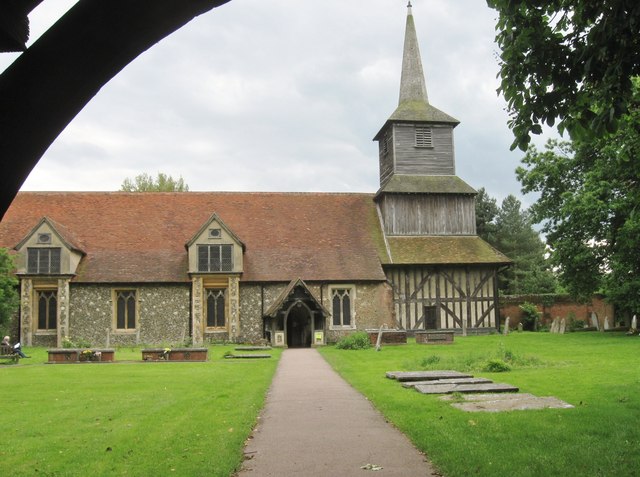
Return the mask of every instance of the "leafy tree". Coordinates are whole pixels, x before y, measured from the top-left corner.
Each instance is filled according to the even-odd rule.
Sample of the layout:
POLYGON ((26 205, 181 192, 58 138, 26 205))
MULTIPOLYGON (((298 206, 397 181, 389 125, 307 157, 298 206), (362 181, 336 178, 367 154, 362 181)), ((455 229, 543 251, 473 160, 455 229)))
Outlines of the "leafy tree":
POLYGON ((628 311, 640 311, 640 160, 640 87, 636 87, 635 95, 629 105, 630 112, 622 117, 617 131, 592 140, 567 142, 549 141, 542 152, 533 147, 529 149, 517 174, 525 192, 537 192, 541 196, 531 209, 535 221, 541 223, 552 251, 551 260, 560 269, 560 278, 570 292, 579 297, 587 297, 596 291, 603 291, 613 303, 628 311))
POLYGON ((177 179, 175 179, 171 176, 159 172, 155 180, 150 174, 144 173, 136 176, 134 180, 127 178, 124 180, 119 191, 130 192, 185 192, 189 191, 189 186, 186 184, 181 176, 177 179))
POLYGON ((583 139, 588 136, 599 136, 616 129, 619 118, 628 111, 628 104, 632 96, 632 77, 640 75, 640 3, 636 0, 548 0, 544 1, 524 0, 487 0, 487 4, 498 12, 496 40, 500 48, 500 70, 501 84, 498 90, 507 100, 510 116, 509 125, 516 138, 511 147, 526 150, 530 140, 530 134, 541 134, 543 123, 552 127, 557 119, 560 132, 568 129, 573 139, 583 139))
POLYGON ((476 206, 476 211, 478 235, 509 257, 514 263, 511 267, 500 272, 498 279, 500 291, 505 294, 529 294, 552 293, 557 291, 557 282, 545 257, 546 253, 545 246, 538 233, 533 228, 531 217, 527 210, 522 210, 520 201, 513 195, 506 197, 498 209, 495 198, 490 198, 484 189, 480 189, 476 206))
POLYGON ((0 248, 0 326, 6 326, 17 310, 19 303, 19 294, 17 290, 18 281, 14 274, 15 266, 12 258, 6 248, 0 248))

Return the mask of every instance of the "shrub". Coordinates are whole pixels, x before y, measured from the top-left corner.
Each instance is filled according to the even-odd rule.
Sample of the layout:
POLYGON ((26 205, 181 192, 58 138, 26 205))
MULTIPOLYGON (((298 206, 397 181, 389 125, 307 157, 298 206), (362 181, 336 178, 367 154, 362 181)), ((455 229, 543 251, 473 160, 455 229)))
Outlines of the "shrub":
POLYGON ((522 311, 522 317, 521 321, 523 325, 523 329, 530 331, 535 331, 536 322, 539 316, 539 313, 535 304, 529 302, 525 302, 519 307, 522 311))
POLYGON ((570 316, 568 322, 568 328, 571 332, 572 331, 583 329, 585 328, 586 324, 587 323, 583 320, 575 319, 575 314, 574 316, 570 316))
POLYGON ((342 338, 336 343, 335 347, 339 349, 347 349, 351 350, 366 349, 371 347, 369 335, 365 332, 356 332, 342 338))
POLYGON ((89 348, 92 346, 90 342, 86 340, 82 339, 78 339, 74 341, 69 338, 70 337, 64 337, 62 343, 62 347, 65 348, 89 348))
POLYGON ((511 367, 507 363, 500 359, 490 359, 483 368, 483 371, 488 372, 492 372, 496 373, 501 372, 507 372, 511 370, 511 367))

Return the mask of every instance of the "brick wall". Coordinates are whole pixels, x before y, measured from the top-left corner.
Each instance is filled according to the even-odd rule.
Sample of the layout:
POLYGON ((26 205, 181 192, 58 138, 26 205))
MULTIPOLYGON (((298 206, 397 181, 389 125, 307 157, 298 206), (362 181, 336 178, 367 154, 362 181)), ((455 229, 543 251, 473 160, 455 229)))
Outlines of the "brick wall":
POLYGON ((616 320, 614 307, 605 301, 601 295, 595 295, 589 303, 578 303, 568 296, 562 295, 518 295, 500 297, 500 320, 502 325, 508 315, 510 319, 510 327, 517 326, 522 316, 522 311, 519 307, 522 303, 527 302, 535 304, 541 314, 541 323, 549 326, 555 317, 568 319, 573 316, 577 320, 582 320, 589 325, 591 324, 591 313, 595 312, 598 318, 600 329, 604 324, 605 317, 608 317, 610 326, 619 325, 616 320))

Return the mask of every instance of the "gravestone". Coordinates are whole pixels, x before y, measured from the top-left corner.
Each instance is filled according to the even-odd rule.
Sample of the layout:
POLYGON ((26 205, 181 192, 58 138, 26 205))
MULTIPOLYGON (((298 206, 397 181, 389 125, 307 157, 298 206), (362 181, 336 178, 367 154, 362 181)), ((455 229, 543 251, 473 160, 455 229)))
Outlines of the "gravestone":
POLYGON ((608 317, 605 317, 604 321, 603 330, 605 331, 610 329, 610 326, 608 317))
POLYGON ((636 315, 633 315, 633 317, 631 323, 631 327, 630 331, 634 333, 637 331, 637 320, 636 315))
POLYGON ((510 317, 506 317, 503 330, 503 335, 508 335, 509 333, 509 327, 510 317))
POLYGON ((560 324, 558 332, 560 334, 564 334, 566 330, 566 322, 565 318, 562 318, 560 322, 560 324))
POLYGON ((596 313, 592 311, 591 316, 591 326, 596 328, 596 330, 600 330, 598 318, 596 313))
POLYGON ((559 323, 560 319, 561 318, 557 317, 553 320, 550 330, 551 333, 558 333, 559 329, 559 323))
POLYGON ((521 332, 523 331, 523 325, 522 323, 518 323, 518 331, 521 332))

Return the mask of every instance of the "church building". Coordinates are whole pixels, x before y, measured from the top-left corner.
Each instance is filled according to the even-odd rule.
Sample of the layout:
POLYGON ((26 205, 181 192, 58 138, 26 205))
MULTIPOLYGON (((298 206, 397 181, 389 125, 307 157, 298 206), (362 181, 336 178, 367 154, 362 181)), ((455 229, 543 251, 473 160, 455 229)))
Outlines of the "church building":
POLYGON ((23 345, 60 346, 65 338, 88 340, 93 346, 190 342, 197 345, 221 341, 254 342, 265 339, 275 346, 303 347, 323 345, 355 330, 376 328, 453 330, 463 333, 494 331, 498 326, 497 271, 511 261, 476 235, 475 214, 475 190, 456 175, 453 132, 459 121, 429 104, 412 12, 409 4, 405 36, 399 104, 373 139, 379 143, 380 189, 375 193, 296 193, 200 192, 166 193, 84 192, 20 192, 0 223, 0 245, 15 252, 21 299, 17 326, 23 345))

